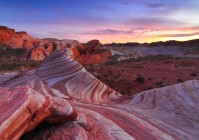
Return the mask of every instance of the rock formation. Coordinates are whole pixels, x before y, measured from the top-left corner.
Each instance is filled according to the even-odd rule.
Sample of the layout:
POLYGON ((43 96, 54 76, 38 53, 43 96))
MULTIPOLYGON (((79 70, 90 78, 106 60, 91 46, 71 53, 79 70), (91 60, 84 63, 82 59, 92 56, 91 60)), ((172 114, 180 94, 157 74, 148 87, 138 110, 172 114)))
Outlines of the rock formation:
POLYGON ((8 94, 0 94, 1 98, 0 103, 1 112, 0 119, 1 124, 9 122, 12 131, 4 125, 0 125, 0 133, 1 139, 6 139, 19 138, 22 134, 35 128, 32 132, 23 136, 22 139, 75 139, 90 140, 97 139, 101 140, 108 139, 116 139, 125 140, 136 139, 141 140, 172 139, 193 140, 199 138, 199 103, 199 81, 190 81, 180 84, 147 91, 128 98, 124 97, 101 82, 85 70, 79 63, 74 60, 74 53, 68 48, 56 51, 46 58, 40 67, 36 70, 26 71, 17 77, 3 83, 0 92, 8 94), (31 109, 27 112, 29 117, 24 121, 20 119, 21 116, 17 115, 17 111, 26 112, 30 107, 31 109), (24 123, 28 125, 27 127, 13 127, 17 119, 20 124, 24 123), (36 128, 35 126, 43 120, 52 125, 42 125, 36 128), (54 125, 54 123, 61 122, 69 122, 58 125, 54 125), (16 119, 10 119, 6 116, 14 116, 16 119), (32 110, 31 103, 35 105, 32 110), (41 111, 43 108, 48 113, 41 111), (6 102, 7 96, 10 101, 6 102), (28 85, 28 87, 23 87, 23 85, 28 85), (9 113, 5 114, 6 109, 9 113), (35 111, 34 115, 30 113, 35 111), (49 108, 52 112, 48 112, 49 108), (77 112, 77 119, 75 112, 77 112))
POLYGON ((66 100, 60 99, 57 97, 45 96, 29 87, 30 86, 20 86, 8 89, 6 88, 1 88, 0 86, 0 115, 1 113, 0 122, 0 139, 2 140, 19 139, 21 135, 25 132, 31 131, 32 130, 40 123, 45 119, 46 121, 50 123, 54 123, 72 120, 75 120, 77 116, 75 111, 74 111, 70 105, 66 100))
POLYGON ((11 29, 8 28, 4 26, 0 26, 0 42, 2 42, 3 43, 12 38, 12 36, 16 35, 15 34, 15 30, 11 29))
POLYGON ((94 52, 101 46, 101 42, 100 44, 99 40, 92 40, 88 42, 85 44, 85 46, 89 52, 94 52))
POLYGON ((0 43, 7 44, 5 45, 9 45, 13 48, 24 48, 28 50, 29 50, 35 47, 34 44, 34 42, 38 41, 38 39, 32 37, 25 32, 24 31, 22 32, 15 32, 15 30, 4 26, 0 26, 0 43))
POLYGON ((65 40, 49 39, 51 38, 45 39, 41 39, 35 38, 29 35, 25 32, 17 32, 13 29, 8 28, 4 26, 0 26, 0 43, 2 43, 10 46, 15 49, 16 48, 24 48, 27 52, 27 58, 31 59, 32 60, 42 60, 48 56, 54 51, 56 50, 60 50, 66 48, 70 48, 75 54, 76 60, 83 64, 96 64, 104 62, 106 62, 111 54, 109 50, 104 51, 97 51, 100 50, 101 43, 97 40, 92 40, 87 43, 83 44, 75 40, 65 40))

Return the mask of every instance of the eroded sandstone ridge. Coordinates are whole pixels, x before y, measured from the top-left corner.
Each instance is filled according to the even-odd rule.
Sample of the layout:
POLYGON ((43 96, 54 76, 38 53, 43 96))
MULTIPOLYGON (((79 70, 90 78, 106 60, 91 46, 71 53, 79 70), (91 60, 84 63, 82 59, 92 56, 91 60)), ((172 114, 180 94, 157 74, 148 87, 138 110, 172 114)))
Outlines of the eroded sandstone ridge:
POLYGON ((56 50, 61 50, 66 48, 70 48, 74 53, 75 59, 82 64, 97 64, 102 63, 108 61, 108 57, 111 56, 111 51, 107 49, 100 49, 101 43, 97 40, 92 40, 84 44, 79 42, 80 41, 72 40, 66 40, 68 39, 61 40, 49 38, 43 39, 35 38, 25 32, 17 32, 13 29, 4 26, 0 26, 0 44, 5 44, 15 49, 19 48, 23 49, 26 53, 26 58, 32 60, 43 60, 53 52, 56 50))
POLYGON ((1 113, 0 122, 0 139, 3 140, 19 139, 22 134, 26 132, 28 132, 32 130, 39 124, 44 120, 49 123, 57 123, 75 120, 77 116, 77 115, 76 111, 74 111, 70 104, 67 101, 57 97, 53 97, 45 95, 43 95, 34 90, 27 85, 23 86, 18 86, 14 88, 6 89, 8 88, 1 88, 0 86, 0 115, 1 113))
POLYGON ((132 97, 125 98, 101 82, 85 70, 79 63, 74 60, 74 53, 69 49, 64 49, 55 52, 45 59, 41 66, 36 70, 26 71, 17 77, 5 82, 0 86, 4 87, 0 89, 1 93, 0 108, 1 113, 0 120, 0 133, 1 139, 17 139, 24 133, 34 129, 31 133, 26 134, 22 139, 72 139, 91 140, 95 139, 104 140, 115 139, 126 140, 135 139, 140 140, 171 139, 197 139, 199 136, 198 128, 199 130, 199 81, 195 80, 175 85, 143 92, 132 97), (45 125, 35 128, 42 121, 52 125, 45 125), (54 124, 61 123, 58 125, 54 124))

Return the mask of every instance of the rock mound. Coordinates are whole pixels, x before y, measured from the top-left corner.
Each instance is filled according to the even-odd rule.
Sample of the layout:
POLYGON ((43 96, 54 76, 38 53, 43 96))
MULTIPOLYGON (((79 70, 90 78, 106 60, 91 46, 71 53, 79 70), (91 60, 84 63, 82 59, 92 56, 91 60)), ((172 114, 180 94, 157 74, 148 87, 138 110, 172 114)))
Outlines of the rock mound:
POLYGON ((10 29, 4 26, 0 26, 0 43, 3 43, 11 39, 13 35, 14 37, 15 34, 15 30, 14 29, 10 29))
MULTIPOLYGON (((54 52, 48 57, 44 61, 38 70, 31 70, 23 73, 17 77, 2 84, 1 93, 5 93, 9 94, 8 90, 13 91, 12 96, 4 94, 0 94, 2 97, 7 96, 11 97, 18 93, 22 93, 20 90, 21 86, 25 85, 29 85, 31 91, 34 97, 31 99, 38 103, 34 105, 42 108, 42 105, 48 99, 48 103, 45 107, 51 108, 52 112, 46 115, 47 114, 39 109, 41 108, 35 108, 36 112, 41 112, 31 118, 34 120, 39 120, 34 123, 33 127, 28 127, 25 129, 21 127, 13 128, 16 132, 20 132, 17 137, 2 125, 0 127, 0 134, 1 138, 18 138, 25 132, 29 131, 42 121, 41 120, 45 120, 50 123, 63 122, 71 121, 70 123, 63 123, 59 125, 44 125, 39 127, 22 137, 22 139, 93 139, 137 139, 141 140, 172 139, 180 139, 184 140, 191 139, 197 139, 199 136, 198 127, 199 129, 199 111, 198 107, 199 95, 199 81, 190 81, 180 84, 157 89, 150 90, 136 95, 130 98, 123 97, 117 92, 113 90, 101 82, 85 70, 79 63, 74 60, 74 55, 70 49, 64 49, 54 52), (76 117, 74 109, 77 111, 77 119, 76 117), (6 131, 9 133, 1 133, 6 131)), ((30 93, 26 95, 27 91, 23 91, 23 99, 19 100, 21 96, 17 97, 16 102, 20 104, 15 107, 13 101, 10 102, 9 108, 5 107, 12 114, 20 109, 20 106, 27 100, 30 93)), ((4 117, 6 114, 2 110, 0 117, 1 122, 4 123, 8 117, 4 117)), ((0 100, 0 106, 6 105, 6 100, 0 100)), ((10 126, 14 126, 14 121, 10 121, 10 126)), ((20 116, 15 115, 17 118, 13 120, 20 120, 20 116)), ((24 123, 28 125, 31 119, 24 123)))
POLYGON ((104 62, 108 60, 108 56, 112 55, 110 54, 112 53, 106 53, 106 55, 98 53, 97 55, 95 54, 101 45, 99 41, 100 40, 92 40, 85 44, 83 44, 75 40, 60 40, 52 38, 40 39, 35 38, 29 35, 25 32, 24 31, 20 32, 15 32, 15 30, 13 29, 8 28, 4 26, 0 26, 0 43, 2 43, 10 46, 15 49, 18 48, 22 48, 26 50, 26 58, 32 60, 43 60, 53 52, 56 50, 62 50, 60 49, 70 48, 75 54, 76 60, 77 60, 83 64, 93 64, 104 62))

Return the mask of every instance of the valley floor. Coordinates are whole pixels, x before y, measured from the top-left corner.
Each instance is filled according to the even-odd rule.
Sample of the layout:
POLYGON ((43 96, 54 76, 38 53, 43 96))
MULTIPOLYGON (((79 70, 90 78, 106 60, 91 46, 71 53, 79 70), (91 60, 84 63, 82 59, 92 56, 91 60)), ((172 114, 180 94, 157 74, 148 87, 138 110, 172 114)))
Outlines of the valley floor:
POLYGON ((104 83, 112 88, 117 91, 121 93, 126 95, 130 95, 138 93, 147 90, 155 88, 162 87, 179 83, 189 80, 198 80, 199 78, 199 59, 183 58, 178 59, 174 58, 166 58, 159 60, 153 59, 145 60, 147 59, 139 60, 128 60, 115 63, 104 64, 98 65, 86 65, 85 68, 104 83))

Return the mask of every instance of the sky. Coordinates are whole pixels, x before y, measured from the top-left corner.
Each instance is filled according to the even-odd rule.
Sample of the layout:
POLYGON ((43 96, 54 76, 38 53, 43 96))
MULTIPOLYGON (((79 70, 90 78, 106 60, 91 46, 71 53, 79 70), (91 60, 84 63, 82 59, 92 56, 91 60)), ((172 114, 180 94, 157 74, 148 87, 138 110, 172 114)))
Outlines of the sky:
POLYGON ((181 41, 199 38, 199 0, 0 0, 0 24, 8 27, 13 28, 17 31, 26 31, 31 35, 38 38, 76 39, 82 42, 86 42, 93 39, 97 39, 104 43, 110 43, 114 42, 118 43, 131 42, 141 42, 139 43, 148 42, 174 40, 179 40, 181 41))

